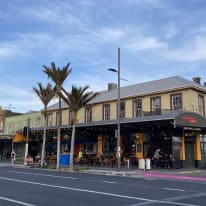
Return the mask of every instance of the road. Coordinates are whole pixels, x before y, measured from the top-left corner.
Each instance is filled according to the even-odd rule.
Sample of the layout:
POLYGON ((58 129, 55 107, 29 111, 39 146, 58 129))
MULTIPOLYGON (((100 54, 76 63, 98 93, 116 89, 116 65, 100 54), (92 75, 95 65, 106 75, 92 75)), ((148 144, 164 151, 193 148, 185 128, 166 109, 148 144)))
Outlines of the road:
POLYGON ((67 205, 76 206, 116 206, 114 205, 123 206, 156 205, 176 205, 189 206, 206 205, 206 182, 189 181, 181 180, 167 180, 159 178, 134 178, 128 177, 108 176, 89 174, 50 171, 34 169, 4 167, 0 167, 0 205, 5 206, 19 206, 23 205, 28 206, 43 206, 47 205, 52 206, 69 206, 67 205))

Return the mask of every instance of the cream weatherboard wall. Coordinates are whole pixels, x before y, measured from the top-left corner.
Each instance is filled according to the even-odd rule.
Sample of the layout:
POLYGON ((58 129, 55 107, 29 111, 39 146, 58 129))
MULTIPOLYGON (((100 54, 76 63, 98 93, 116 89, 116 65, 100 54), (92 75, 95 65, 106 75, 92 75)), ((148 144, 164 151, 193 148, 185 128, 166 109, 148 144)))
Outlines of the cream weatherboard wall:
POLYGON ((92 120, 95 121, 101 121, 102 119, 102 115, 103 117, 102 112, 102 104, 94 104, 92 108, 92 120))

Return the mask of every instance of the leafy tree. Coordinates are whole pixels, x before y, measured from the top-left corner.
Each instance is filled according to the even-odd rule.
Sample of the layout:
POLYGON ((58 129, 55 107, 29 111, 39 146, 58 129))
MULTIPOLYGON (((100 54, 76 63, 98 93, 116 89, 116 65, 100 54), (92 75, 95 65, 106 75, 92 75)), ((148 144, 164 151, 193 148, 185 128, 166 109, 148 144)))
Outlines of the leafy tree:
POLYGON ((66 91, 66 90, 62 88, 62 92, 61 94, 62 98, 66 103, 69 107, 70 112, 71 110, 72 116, 72 136, 71 141, 70 160, 70 169, 73 170, 73 162, 74 150, 75 132, 75 127, 77 122, 78 122, 77 118, 77 114, 80 109, 85 106, 93 100, 98 94, 99 93, 89 92, 87 91, 89 87, 90 86, 81 87, 77 87, 73 85, 70 93, 66 91))
POLYGON ((51 85, 52 84, 47 84, 46 88, 45 89, 39 81, 38 84, 37 82, 38 87, 33 87, 33 90, 37 95, 40 99, 44 105, 44 111, 43 109, 44 119, 44 124, 43 141, 42 147, 41 160, 41 168, 43 165, 45 154, 45 150, 46 134, 47 117, 47 107, 49 102, 53 99, 54 95, 54 90, 51 85))
POLYGON ((52 67, 48 67, 43 65, 44 68, 43 72, 45 72, 48 76, 49 79, 50 77, 55 84, 56 91, 56 95, 57 95, 59 99, 58 118, 57 138, 57 163, 56 168, 58 171, 59 167, 59 163, 60 149, 60 144, 61 126, 62 122, 61 99, 61 89, 63 88, 63 84, 66 79, 71 72, 72 70, 70 67, 70 63, 69 63, 64 67, 62 69, 60 68, 56 68, 55 62, 54 64, 52 61, 51 66, 52 67))

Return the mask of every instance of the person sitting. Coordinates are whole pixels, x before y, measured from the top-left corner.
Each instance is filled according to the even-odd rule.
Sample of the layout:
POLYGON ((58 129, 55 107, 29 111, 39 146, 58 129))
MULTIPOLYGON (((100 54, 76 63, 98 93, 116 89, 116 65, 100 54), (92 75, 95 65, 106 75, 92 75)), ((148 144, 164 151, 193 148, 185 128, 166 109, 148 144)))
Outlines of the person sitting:
POLYGON ((83 156, 83 152, 80 148, 77 159, 76 160, 77 165, 79 162, 80 164, 81 159, 82 161, 83 156))
POLYGON ((155 152, 154 151, 153 160, 154 166, 158 168, 159 166, 160 168, 160 159, 162 156, 160 153, 161 149, 160 151, 160 148, 157 148, 155 152))

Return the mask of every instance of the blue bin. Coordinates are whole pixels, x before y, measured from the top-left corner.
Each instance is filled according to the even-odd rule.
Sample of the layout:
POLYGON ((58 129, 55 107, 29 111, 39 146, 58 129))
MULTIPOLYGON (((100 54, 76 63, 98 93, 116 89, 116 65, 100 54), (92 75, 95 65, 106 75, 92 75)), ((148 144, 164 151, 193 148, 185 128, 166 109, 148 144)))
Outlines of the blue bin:
POLYGON ((60 154, 60 166, 68 166, 70 163, 70 154, 60 154))

